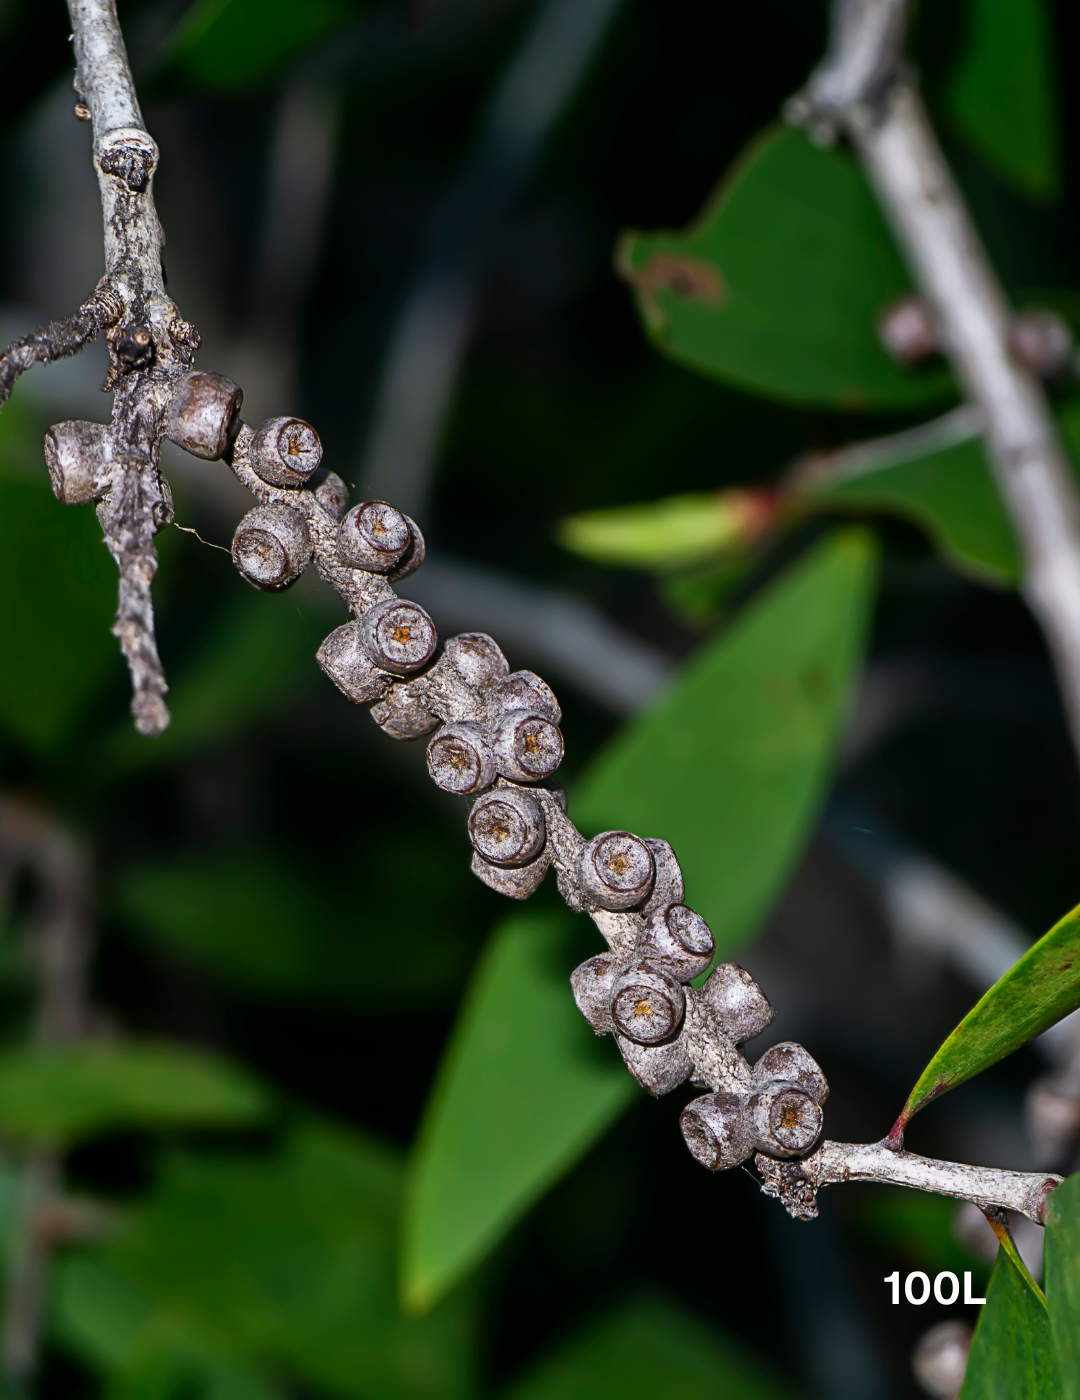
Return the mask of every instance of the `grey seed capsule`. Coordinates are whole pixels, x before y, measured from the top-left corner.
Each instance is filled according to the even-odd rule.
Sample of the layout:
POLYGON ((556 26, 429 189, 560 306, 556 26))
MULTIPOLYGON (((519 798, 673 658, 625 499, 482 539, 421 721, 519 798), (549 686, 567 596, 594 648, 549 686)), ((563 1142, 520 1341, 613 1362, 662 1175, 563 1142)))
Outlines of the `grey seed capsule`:
POLYGON ((493 726, 492 743, 498 771, 508 778, 522 782, 537 782, 549 776, 558 768, 564 755, 564 741, 560 729, 541 715, 524 711, 509 711, 493 726))
POLYGON ((306 523, 298 513, 283 505, 271 504, 257 506, 246 514, 239 523, 232 542, 232 558, 239 572, 253 586, 266 591, 281 591, 295 581, 311 559, 312 545, 306 523))
POLYGON ((165 414, 165 437, 188 452, 205 460, 218 460, 227 452, 239 425, 238 417, 243 399, 243 393, 239 386, 226 377, 215 373, 192 371, 179 379, 173 387, 165 414))
MULTIPOLYGON (((375 667, 361 644, 360 629, 356 622, 349 622, 335 629, 322 643, 317 653, 318 664, 341 691, 356 704, 380 699, 385 694, 390 683, 389 678, 375 667)), ((431 716, 432 727, 437 721, 431 716)))
POLYGON ((375 723, 390 737, 401 740, 414 739, 427 734, 439 724, 438 717, 428 711, 410 691, 407 685, 392 683, 384 698, 371 707, 370 714, 375 723))
POLYGON ((527 711, 542 715, 556 725, 561 722, 561 710, 555 697, 549 686, 535 673, 526 670, 512 673, 503 677, 493 688, 489 701, 491 713, 496 716, 500 711, 527 711))
POLYGON ((490 786, 496 775, 495 757, 478 726, 467 722, 444 725, 433 738, 427 749, 427 764, 430 775, 437 785, 445 791, 461 794, 477 793, 490 786))
POLYGON ((444 656, 465 683, 478 690, 485 690, 509 672, 508 664, 501 650, 490 636, 480 633, 465 633, 451 638, 445 643, 444 656))
POLYGON ((680 1127, 688 1148, 697 1161, 711 1171, 729 1169, 746 1160, 754 1151, 755 1143, 753 1129, 748 1117, 745 1100, 737 1094, 714 1093, 697 1098, 687 1105, 680 1117, 680 1127))
POLYGON ((349 566, 370 572, 388 573, 397 565, 410 546, 412 539, 406 518, 392 506, 382 501, 374 500, 360 503, 349 510, 342 520, 338 530, 337 551, 342 562, 349 566))
POLYGON ((53 425, 45 435, 44 450, 51 486, 58 501, 63 504, 80 504, 100 499, 110 487, 112 466, 112 440, 109 428, 95 423, 72 421, 53 425))
POLYGON ((757 1148, 768 1155, 784 1157, 798 1155, 809 1150, 819 1137, 823 1122, 822 1108, 810 1096, 786 1084, 781 1084, 750 1096, 747 1102, 747 1112, 757 1148))
POLYGON ((478 852, 474 850, 471 865, 472 872, 493 890, 510 898, 522 900, 530 897, 539 886, 551 863, 551 855, 546 851, 542 852, 537 858, 522 867, 512 868, 498 866, 485 860, 478 852))
POLYGON ((668 842, 652 838, 644 838, 653 855, 656 873, 652 891, 642 913, 649 914, 675 904, 682 904, 684 899, 684 885, 681 870, 672 848, 668 842))
POLYGON ((1072 332, 1062 317, 1054 312, 1046 310, 1031 310, 1016 314, 1009 332, 1009 344, 1014 357, 1042 379, 1054 379, 1069 369, 1073 361, 1074 348, 1072 332))
POLYGON ((527 793, 517 788, 499 788, 478 798, 471 811, 468 824, 470 839, 474 847, 484 859, 501 866, 523 866, 540 854, 546 839, 546 826, 540 805, 527 793))
POLYGON ((437 634, 432 620, 423 608, 411 601, 392 598, 376 605, 367 611, 360 620, 362 643, 375 664, 394 673, 405 674, 421 669, 431 659, 437 644, 437 634))
POLYGON ((406 515, 402 515, 409 529, 411 543, 398 563, 386 575, 389 581, 396 582, 416 571, 423 563, 426 556, 426 544, 422 533, 414 520, 406 515))
POLYGON ((276 417, 265 421, 254 434, 249 450, 249 460, 253 469, 261 479, 269 484, 283 488, 293 488, 305 485, 320 466, 322 455, 322 446, 318 433, 311 425, 300 419, 291 417, 276 417))
POLYGON ((613 911, 630 909, 639 904, 648 896, 654 879, 655 867, 652 852, 644 841, 628 832, 612 831, 597 835, 584 846, 578 861, 578 875, 583 889, 600 907, 613 911))
POLYGON ((878 334, 887 353, 896 362, 903 365, 915 365, 933 356, 941 346, 936 322, 930 306, 921 298, 913 296, 901 299, 887 307, 878 320, 878 334))
POLYGON ((611 1015, 611 1003, 617 964, 612 954, 601 954, 591 958, 577 967, 571 975, 570 980, 576 1005, 597 1035, 609 1033, 615 1030, 611 1015))
POLYGON ((348 504, 348 491, 344 482, 339 476, 320 466, 319 471, 312 475, 307 484, 318 502, 333 520, 339 521, 347 508, 348 504))
POLYGON ((651 1095, 656 1096, 672 1091, 691 1076, 693 1068, 684 1037, 658 1046, 646 1046, 638 1044, 620 1035, 615 1035, 616 1043, 628 1068, 638 1081, 651 1095))
POLYGON ((681 982, 687 982, 708 968, 714 955, 715 945, 711 930, 703 918, 685 905, 675 904, 648 917, 646 929, 646 943, 648 959, 667 969, 681 982))
POLYGON ((640 1044, 656 1045, 672 1038, 681 1026, 685 1009, 685 998, 680 984, 666 971, 650 963, 642 962, 629 969, 616 980, 611 1005, 611 1016, 618 1030, 628 1038, 640 1044))
POLYGON ((829 1091, 825 1077, 816 1061, 801 1045, 795 1042, 783 1042, 771 1047, 754 1065, 754 1077, 756 1082, 762 1085, 779 1082, 798 1088, 820 1104, 827 1099, 829 1091))
POLYGON ((750 975, 735 964, 725 964, 718 966, 701 988, 701 996, 717 1015, 725 1032, 736 1045, 750 1039, 765 1029, 773 1019, 774 1010, 750 975))

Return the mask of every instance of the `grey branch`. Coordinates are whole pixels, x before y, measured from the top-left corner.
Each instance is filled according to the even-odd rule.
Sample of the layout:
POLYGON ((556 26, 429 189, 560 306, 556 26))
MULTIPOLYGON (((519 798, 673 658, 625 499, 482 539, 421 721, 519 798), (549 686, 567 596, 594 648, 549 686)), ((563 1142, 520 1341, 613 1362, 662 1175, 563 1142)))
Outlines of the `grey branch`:
POLYGON ((833 38, 829 58, 788 110, 793 119, 837 124, 854 144, 924 297, 935 311, 943 347, 965 391, 982 416, 989 458, 1021 543, 1025 566, 1024 593, 1044 632, 1056 666, 1074 746, 1080 753, 1080 501, 1042 386, 1009 350, 1010 315, 1006 300, 932 130, 916 88, 901 63, 904 6, 896 0, 840 0, 834 7, 833 38))
MULTIPOLYGON (((90 864, 86 850, 63 829, 40 813, 10 799, 0 798, 0 896, 16 871, 26 869, 36 877, 37 895, 27 931, 37 983, 37 1044, 57 1046, 78 1040, 85 1034, 88 1011, 86 982, 91 943, 90 896, 90 864)), ((3 1320, 0 1330, 0 1369, 9 1381, 26 1382, 36 1370, 41 1335, 51 1236, 45 1224, 55 1216, 62 1186, 62 1165, 59 1153, 46 1147, 27 1150, 23 1163, 19 1205, 5 1282, 3 1320)))
POLYGON ((798 1161, 782 1163, 760 1155, 754 1161, 762 1175, 764 1192, 779 1199, 793 1218, 808 1220, 817 1215, 816 1193, 822 1187, 843 1182, 860 1181, 898 1185, 974 1203, 984 1210, 995 1208, 1015 1211, 1042 1225, 1048 1196, 1062 1182, 1062 1177, 1047 1173, 1027 1173, 979 1167, 925 1158, 906 1151, 893 1151, 882 1142, 871 1144, 846 1144, 827 1141, 815 1153, 798 1161))

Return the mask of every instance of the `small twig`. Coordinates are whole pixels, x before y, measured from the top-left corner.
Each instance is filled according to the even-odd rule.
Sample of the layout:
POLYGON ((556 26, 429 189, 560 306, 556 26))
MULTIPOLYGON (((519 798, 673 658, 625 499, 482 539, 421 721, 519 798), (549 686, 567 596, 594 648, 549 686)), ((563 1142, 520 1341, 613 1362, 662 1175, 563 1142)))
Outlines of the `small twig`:
POLYGON ((974 1203, 985 1211, 994 1208, 1013 1210, 1042 1225, 1048 1196, 1063 1179, 1049 1173, 1026 1173, 947 1162, 890 1149, 884 1141, 872 1144, 846 1144, 827 1141, 808 1157, 784 1162, 758 1154, 754 1162, 763 1179, 762 1192, 779 1199, 793 1218, 809 1221, 817 1216, 816 1192, 824 1186, 852 1181, 894 1184, 974 1203))
POLYGON ((857 441, 835 450, 802 456, 790 466, 781 481, 780 488, 784 494, 795 494, 833 483, 859 478, 942 451, 978 437, 984 429, 983 416, 974 405, 966 404, 928 422, 884 437, 857 441))
POLYGON ((856 148, 920 288, 935 313, 943 348, 970 400, 982 413, 988 455, 1021 544, 1025 564, 1024 593, 1046 636, 1056 667, 1074 746, 1080 754, 1080 498, 1045 395, 1037 378, 1014 358, 1008 341, 1011 312, 932 130, 916 88, 901 61, 906 6, 902 0, 836 0, 830 54, 786 110, 790 119, 806 123, 819 138, 844 132, 856 148))
MULTIPOLYGON (((63 829, 44 815, 10 799, 0 797, 0 864, 7 869, 25 868, 36 878, 35 905, 27 932, 37 979, 36 1042, 52 1046, 72 1043, 84 1036, 87 1018, 87 971, 91 945, 90 866, 86 850, 63 829)), ((56 1213, 62 1189, 62 1159, 51 1147, 29 1148, 24 1159, 20 1205, 7 1272, 0 1342, 0 1370, 11 1382, 26 1382, 34 1373, 39 1352, 48 1264, 55 1234, 41 1225, 56 1213)))

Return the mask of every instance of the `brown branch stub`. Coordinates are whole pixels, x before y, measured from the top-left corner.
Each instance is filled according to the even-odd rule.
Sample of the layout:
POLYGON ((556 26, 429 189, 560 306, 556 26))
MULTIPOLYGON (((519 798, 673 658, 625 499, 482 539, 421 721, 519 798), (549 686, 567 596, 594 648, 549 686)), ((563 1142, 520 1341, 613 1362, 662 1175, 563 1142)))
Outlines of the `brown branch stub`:
POLYGON ((793 1219, 811 1220, 817 1216, 817 1192, 824 1186, 852 1181, 893 1184, 972 1202, 984 1210, 1014 1210, 1039 1224, 1043 1223, 1048 1195, 1063 1181, 1060 1176, 972 1166, 927 1158, 891 1148, 885 1140, 872 1144, 846 1144, 826 1141, 812 1154, 798 1161, 780 1162, 758 1153, 754 1162, 762 1178, 762 1193, 779 1199, 793 1219))

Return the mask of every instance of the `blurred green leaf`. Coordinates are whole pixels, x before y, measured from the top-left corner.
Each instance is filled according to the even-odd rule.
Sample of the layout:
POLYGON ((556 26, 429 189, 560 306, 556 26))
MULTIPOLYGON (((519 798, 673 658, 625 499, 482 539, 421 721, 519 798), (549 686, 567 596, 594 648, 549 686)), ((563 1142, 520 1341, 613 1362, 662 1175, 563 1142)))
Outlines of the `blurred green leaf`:
POLYGON ((1061 1394, 1051 1341, 1050 1324, 1045 1301, 1022 1265, 1019 1269, 1004 1247, 999 1253, 975 1332, 959 1400, 1048 1400, 1061 1394))
POLYGON ((851 1221, 861 1236, 879 1253, 898 1260, 904 1267, 923 1270, 932 1275, 944 1271, 957 1272, 971 1271, 976 1279, 985 1279, 989 1272, 988 1266, 965 1250, 955 1236, 956 1204, 950 1199, 899 1187, 875 1187, 852 1204, 851 1221))
POLYGON ((1045 1238, 1045 1274, 1051 1329, 1062 1385, 1062 1400, 1080 1400, 1080 1176, 1073 1175, 1049 1196, 1045 1238))
POLYGON ((853 160, 841 150, 816 148, 802 131, 773 126, 751 144, 695 223, 685 232, 625 233, 617 251, 619 273, 634 287, 645 326, 660 349, 687 366, 752 391, 782 399, 849 410, 913 407, 949 395, 951 379, 943 368, 904 369, 892 362, 879 341, 875 322, 887 305, 911 291, 911 284, 871 192, 853 160))
POLYGON ((135 931, 162 944, 181 957, 267 995, 347 1004, 406 995, 417 1005, 458 989, 475 951, 454 913, 468 907, 470 873, 445 845, 414 834, 400 841, 382 840, 366 851, 351 880, 327 889, 326 870, 307 869, 301 860, 227 852, 118 871, 115 888, 120 909, 135 931), (406 871, 410 890, 410 956, 403 959, 399 942, 386 936, 385 922, 353 894, 368 871, 373 885, 381 872, 406 871), (460 905, 453 897, 461 889, 460 905))
POLYGON ((12 400, 0 411, 0 593, 7 601, 0 611, 0 728, 38 751, 63 743, 80 724, 89 705, 121 664, 117 644, 109 633, 116 605, 117 571, 104 546, 92 506, 61 507, 50 491, 34 417, 12 400))
POLYGON ((689 567, 750 546, 772 522, 775 512, 772 492, 733 489, 712 493, 671 497, 657 501, 583 513, 560 521, 557 539, 564 548, 601 564, 630 566, 662 572, 689 567))
POLYGON ((990 988, 941 1045, 913 1089, 893 1132, 901 1132, 912 1117, 931 1101, 977 1075, 1034 1038, 1080 1006, 1080 907, 1066 915, 990 988))
POLYGON ((319 675, 314 655, 325 631, 318 608, 305 598, 306 610, 294 598, 255 594, 246 590, 214 617, 196 654, 173 670, 169 700, 173 723, 150 743, 135 732, 129 721, 98 744, 95 759, 99 770, 112 776, 171 762, 225 740, 286 707, 319 675))
POLYGON ((911 520, 926 529, 938 550, 959 572, 999 586, 1017 586, 1022 566, 1012 526, 989 468, 980 439, 972 438, 865 474, 817 483, 803 492, 803 498, 831 508, 849 506, 859 509, 883 509, 911 520))
POLYGON ((826 539, 758 595, 728 630, 693 656, 670 690, 647 714, 626 727, 593 765, 575 792, 572 810, 583 830, 627 828, 646 836, 662 834, 676 849, 685 875, 688 899, 712 925, 721 957, 745 943, 767 911, 802 850, 828 779, 829 765, 859 667, 876 575, 873 540, 863 531, 841 531, 826 539))
POLYGON ((616 1056, 597 1056, 594 1038, 576 1010, 567 982, 571 962, 566 952, 569 915, 514 915, 497 929, 475 975, 427 1107, 411 1167, 404 1226, 402 1288, 405 1303, 416 1312, 431 1306, 502 1237, 523 1212, 582 1155, 634 1094, 636 1086, 616 1056))
POLYGON ((158 71, 179 78, 196 87, 215 89, 241 88, 265 81, 296 60, 301 53, 358 11, 356 0, 305 0, 301 5, 292 0, 195 0, 183 17, 166 46, 158 71))
POLYGON ((593 1327, 538 1366, 534 1373, 505 1392, 502 1400, 625 1400, 631 1396, 650 1396, 662 1400, 787 1400, 794 1392, 776 1379, 765 1365, 745 1352, 731 1337, 707 1327, 665 1301, 645 1297, 632 1302, 593 1327))
POLYGON ((31 1047, 8 1050, 0 1054, 0 1130, 24 1139, 69 1143, 120 1127, 160 1128, 193 1126, 226 1127, 245 1125, 265 1117, 272 1103, 266 1091, 248 1075, 220 1058, 177 1045, 130 1042, 118 1045, 85 1045, 47 1051, 31 1047))
POLYGON ((1060 182, 1060 141, 1055 73, 1051 50, 1051 22, 1044 0, 966 0, 967 32, 965 49, 947 90, 947 106, 953 122, 987 164, 1024 194, 1043 199, 1056 193, 1060 182))
POLYGON ((99 1256, 112 1272, 204 1346, 248 1365, 284 1367, 318 1389, 365 1400, 423 1400, 471 1395, 471 1313, 459 1296, 420 1321, 403 1317, 396 1301, 393 1254, 400 1197, 400 1168, 393 1154, 346 1130, 311 1124, 294 1131, 280 1155, 269 1160, 173 1156, 153 1198, 138 1212, 122 1237, 99 1256))

